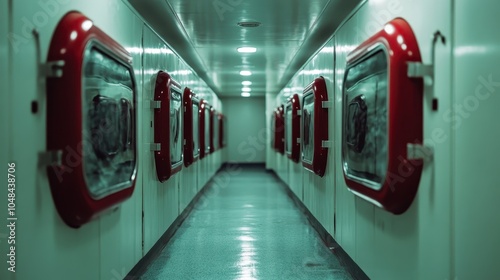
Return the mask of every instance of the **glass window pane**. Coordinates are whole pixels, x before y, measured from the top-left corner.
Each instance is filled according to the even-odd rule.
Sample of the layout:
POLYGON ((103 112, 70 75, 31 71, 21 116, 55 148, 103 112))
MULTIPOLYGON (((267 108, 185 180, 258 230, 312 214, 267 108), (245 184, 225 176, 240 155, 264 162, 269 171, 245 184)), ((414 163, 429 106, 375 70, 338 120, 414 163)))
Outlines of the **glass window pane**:
POLYGON ((91 47, 85 51, 83 86, 83 98, 82 102, 83 110, 83 141, 82 146, 83 156, 83 171, 90 195, 95 198, 99 198, 127 187, 129 187, 134 175, 136 162, 135 143, 133 78, 128 68, 106 54, 96 47, 91 47))
POLYGON ((344 135, 344 166, 346 173, 351 179, 360 181, 365 185, 376 190, 380 189, 385 178, 388 160, 387 147, 388 143, 387 136, 387 121, 388 69, 386 53, 380 49, 360 62, 349 68, 346 74, 344 116, 345 120, 344 135))
POLYGON ((314 152, 314 94, 312 93, 304 97, 303 116, 303 161, 308 162, 306 163, 312 164, 314 152))
POLYGON ((181 125, 182 125, 181 120, 182 97, 181 93, 171 89, 170 108, 170 145, 171 163, 173 166, 178 164, 182 162, 182 148, 181 125))
POLYGON ((285 142, 285 150, 287 154, 291 154, 292 152, 292 135, 293 135, 292 131, 293 127, 292 116, 292 109, 291 105, 286 107, 285 118, 285 131, 286 135, 285 142))
POLYGON ((210 152, 210 111, 208 107, 209 106, 207 106, 204 111, 205 115, 205 152, 208 153, 210 152))
POLYGON ((199 107, 198 103, 193 103, 193 151, 193 156, 195 157, 199 156, 199 107))

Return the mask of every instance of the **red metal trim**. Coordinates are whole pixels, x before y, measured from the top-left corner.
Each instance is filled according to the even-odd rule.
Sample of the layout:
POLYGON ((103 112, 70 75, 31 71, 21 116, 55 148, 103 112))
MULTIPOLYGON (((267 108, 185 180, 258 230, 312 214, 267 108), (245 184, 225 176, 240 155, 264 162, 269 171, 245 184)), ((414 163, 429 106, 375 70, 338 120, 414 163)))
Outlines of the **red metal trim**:
POLYGON ((133 132, 135 137, 136 118, 135 113, 136 97, 137 93, 131 56, 124 48, 97 27, 85 16, 77 12, 68 12, 60 21, 56 28, 51 41, 48 56, 48 61, 64 61, 62 78, 47 77, 47 147, 48 151, 59 150, 63 151, 62 165, 48 167, 48 177, 55 205, 59 214, 66 224, 76 228, 86 223, 103 211, 120 203, 129 198, 134 192, 137 168, 137 151, 136 155, 136 164, 131 184, 126 188, 98 199, 94 199, 88 191, 83 169, 83 153, 82 148, 83 138, 82 85, 84 52, 88 44, 92 41, 98 42, 100 47, 111 53, 123 66, 128 68, 132 76, 134 101, 133 120, 133 132))
POLYGON ((388 23, 385 28, 357 47, 348 57, 347 68, 361 60, 377 45, 382 45, 388 53, 389 64, 389 87, 388 98, 389 102, 388 123, 388 167, 385 180, 382 187, 379 191, 374 190, 357 181, 349 179, 344 171, 344 177, 348 187, 355 194, 395 214, 401 214, 409 208, 417 192, 423 164, 422 160, 408 160, 407 155, 407 143, 422 143, 423 135, 423 79, 407 78, 407 62, 421 62, 421 57, 416 38, 409 24, 404 19, 398 18, 388 23))
POLYGON ((228 132, 227 117, 224 115, 222 115, 222 126, 224 127, 222 133, 222 147, 227 147, 227 138, 228 132))
POLYGON ((322 104, 324 101, 328 101, 328 95, 325 81, 323 77, 317 78, 309 85, 304 89, 302 108, 304 108, 304 99, 312 93, 314 96, 314 114, 313 118, 314 128, 314 137, 313 148, 314 150, 312 164, 304 161, 302 161, 303 166, 307 169, 322 177, 324 176, 326 169, 328 153, 328 148, 322 147, 322 142, 328 140, 328 108, 323 108, 322 104))
POLYGON ((224 118, 223 114, 219 113, 217 117, 218 118, 219 126, 219 145, 220 149, 224 148, 224 139, 223 139, 225 131, 224 130, 224 123, 223 118, 224 118))
POLYGON ((270 142, 269 142, 271 149, 276 151, 276 114, 276 110, 274 110, 271 116, 270 128, 271 128, 270 138, 270 142))
MULTIPOLYGON (((292 134, 291 151, 286 153, 289 159, 290 159, 294 162, 298 163, 300 158, 300 144, 297 140, 300 136, 300 117, 299 113, 300 107, 300 103, 298 95, 294 94, 288 101, 286 107, 291 106, 292 112, 292 134)), ((286 109, 285 112, 286 114, 286 109)), ((285 128, 286 130, 286 125, 285 128)))
POLYGON ((285 131, 284 114, 284 106, 282 103, 276 110, 276 118, 275 139, 275 147, 278 152, 282 154, 286 153, 285 152, 285 134, 284 129, 285 131))
POLYGON ((206 100, 202 99, 200 101, 200 109, 199 128, 200 148, 200 160, 206 157, 209 153, 208 153, 206 148, 207 144, 205 140, 205 110, 209 110, 209 106, 206 100))
MULTIPOLYGON (((193 120, 193 104, 200 104, 199 100, 197 99, 196 95, 190 88, 186 87, 183 94, 184 114, 184 163, 185 167, 188 167, 197 161, 199 157, 199 152, 198 155, 194 155, 193 151, 194 147, 194 141, 199 141, 199 139, 194 139, 193 131, 200 128, 194 127, 193 120)), ((197 124, 200 125, 200 123, 197 124)))
POLYGON ((171 161, 170 141, 171 139, 170 122, 170 109, 171 91, 172 87, 176 87, 180 93, 180 85, 166 72, 161 71, 157 74, 155 86, 154 97, 154 101, 160 101, 161 107, 154 110, 154 142, 162 144, 160 150, 154 152, 157 175, 160 182, 163 182, 167 180, 173 175, 182 169, 182 162, 173 168, 171 161))
POLYGON ((215 118, 217 114, 216 110, 212 107, 210 110, 210 149, 210 153, 214 153, 216 150, 216 148, 214 144, 214 138, 215 134, 214 127, 214 118, 215 118))

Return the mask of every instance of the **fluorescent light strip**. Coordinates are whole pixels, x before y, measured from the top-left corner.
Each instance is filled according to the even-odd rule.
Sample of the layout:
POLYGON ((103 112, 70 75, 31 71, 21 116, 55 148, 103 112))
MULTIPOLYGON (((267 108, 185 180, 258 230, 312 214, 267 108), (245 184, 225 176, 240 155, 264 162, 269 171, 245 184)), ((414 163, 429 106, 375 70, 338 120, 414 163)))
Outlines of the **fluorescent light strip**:
POLYGON ((254 47, 241 47, 237 49, 238 52, 243 53, 255 53, 257 49, 254 47))
POLYGON ((242 70, 244 71, 240 71, 240 75, 245 76, 251 76, 252 74, 252 72, 250 71, 242 70))
POLYGON ((242 92, 241 95, 243 97, 249 97, 252 95, 250 93, 246 92, 242 92))
POLYGON ((247 86, 253 85, 252 84, 252 82, 250 81, 244 81, 243 80, 242 85, 247 86))

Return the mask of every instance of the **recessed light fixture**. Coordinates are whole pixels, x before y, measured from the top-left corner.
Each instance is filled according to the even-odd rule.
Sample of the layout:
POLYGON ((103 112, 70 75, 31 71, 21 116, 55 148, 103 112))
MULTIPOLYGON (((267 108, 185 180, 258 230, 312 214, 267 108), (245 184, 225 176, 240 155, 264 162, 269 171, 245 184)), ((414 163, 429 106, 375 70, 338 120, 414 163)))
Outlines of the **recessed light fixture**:
POLYGON ((243 87, 242 90, 244 92, 250 92, 251 90, 251 88, 247 87, 243 87))
POLYGON ((252 74, 252 72, 251 71, 243 70, 244 71, 240 71, 240 75, 245 76, 251 76, 252 74))
POLYGON ((247 86, 253 85, 252 84, 252 82, 250 81, 244 81, 243 80, 242 85, 247 86))
POLYGON ((240 53, 254 53, 258 50, 254 47, 241 47, 236 50, 240 53))
POLYGON ((252 95, 250 93, 246 92, 242 92, 241 95, 243 97, 249 97, 252 95))
POLYGON ((245 28, 252 27, 258 27, 262 24, 259 22, 245 21, 247 22, 238 22, 237 25, 241 27, 247 27, 245 28))

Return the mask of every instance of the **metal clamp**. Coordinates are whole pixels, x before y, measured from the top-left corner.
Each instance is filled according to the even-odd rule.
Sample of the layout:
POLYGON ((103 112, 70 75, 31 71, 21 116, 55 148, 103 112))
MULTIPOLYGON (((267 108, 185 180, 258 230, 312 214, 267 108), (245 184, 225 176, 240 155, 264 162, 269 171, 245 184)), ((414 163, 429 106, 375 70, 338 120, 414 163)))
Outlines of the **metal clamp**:
POLYGON ((407 158, 410 160, 421 159, 428 160, 432 160, 434 151, 432 147, 427 146, 419 144, 408 143, 407 146, 407 158))
MULTIPOLYGON (((421 62, 408 62, 407 65, 408 65, 407 76, 410 78, 422 78, 430 80, 431 83, 434 83, 435 74, 436 50, 436 46, 439 40, 444 46, 446 43, 446 38, 442 35, 440 31, 436 31, 433 36, 433 39, 431 43, 431 64, 425 64, 421 62)), ((437 98, 435 97, 434 90, 430 91, 432 98, 433 109, 435 112, 438 108, 437 103, 437 98)))
POLYGON ((40 65, 39 67, 40 67, 39 71, 41 76, 45 77, 56 78, 61 78, 63 75, 63 68, 65 65, 65 61, 63 60, 58 60, 56 61, 50 61, 40 65))
POLYGON ((62 150, 57 150, 53 151, 49 151, 39 152, 38 157, 38 165, 41 166, 62 166, 62 162, 63 152, 62 150))
POLYGON ((148 144, 147 144, 149 148, 150 151, 160 151, 161 149, 161 143, 150 143, 148 144))
POLYGON ((297 110, 297 116, 301 116, 302 114, 302 110, 297 110))
POLYGON ((160 109, 161 107, 161 101, 159 101, 151 100, 150 102, 146 102, 146 108, 149 109, 160 109))
POLYGON ((432 79, 434 78, 434 65, 430 64, 425 64, 418 62, 408 62, 407 65, 408 65, 408 69, 407 73, 408 77, 413 78, 423 78, 428 77, 432 79))
POLYGON ((334 106, 334 102, 332 101, 322 101, 322 108, 333 108, 334 106))
POLYGON ((296 143, 299 144, 301 143, 301 138, 296 138, 296 143))
POLYGON ((322 141, 322 143, 321 147, 324 148, 333 148, 333 141, 328 140, 324 141, 326 140, 322 141))

